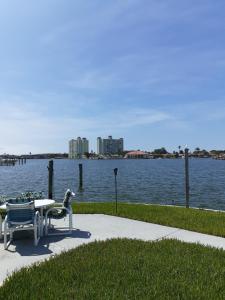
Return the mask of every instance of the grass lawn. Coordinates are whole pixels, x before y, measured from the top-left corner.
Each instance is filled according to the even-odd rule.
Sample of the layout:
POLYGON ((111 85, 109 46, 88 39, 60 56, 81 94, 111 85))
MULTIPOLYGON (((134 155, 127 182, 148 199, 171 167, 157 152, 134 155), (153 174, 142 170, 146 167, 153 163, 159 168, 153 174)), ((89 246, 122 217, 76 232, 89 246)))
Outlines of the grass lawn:
POLYGON ((224 299, 225 291, 225 252, 221 250, 205 247, 195 244, 188 244, 173 240, 165 240, 158 242, 145 242, 136 240, 120 239, 116 239, 103 242, 94 242, 69 251, 38 265, 29 268, 25 268, 11 276, 0 289, 0 299, 68 299, 97 299, 101 300, 110 299, 138 299, 142 300, 147 299, 199 299, 224 299))
MULTIPOLYGON (((179 207, 152 205, 135 204, 119 203, 117 216, 159 224, 174 227, 181 228, 193 231, 225 237, 225 213, 221 212, 214 212, 210 211, 179 207)), ((90 214, 97 213, 112 215, 116 215, 115 208, 115 204, 111 203, 87 203, 73 203, 73 209, 74 213, 86 213, 90 214)))

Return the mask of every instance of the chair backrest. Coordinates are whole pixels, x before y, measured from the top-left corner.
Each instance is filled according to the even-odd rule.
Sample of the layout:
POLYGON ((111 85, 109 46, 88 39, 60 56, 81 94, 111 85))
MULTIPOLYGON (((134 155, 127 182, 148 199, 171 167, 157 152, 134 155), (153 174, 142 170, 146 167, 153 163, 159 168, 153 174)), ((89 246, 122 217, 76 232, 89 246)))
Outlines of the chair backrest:
POLYGON ((26 198, 10 198, 12 199, 8 199, 6 202, 10 204, 22 204, 29 203, 32 201, 26 198))
POLYGON ((71 201, 72 196, 76 196, 75 195, 70 189, 67 189, 67 190, 64 197, 63 204, 64 207, 69 208, 71 201))
POLYGON ((35 211, 34 202, 32 201, 30 202, 18 204, 7 202, 6 206, 7 212, 7 222, 13 225, 14 224, 28 224, 33 223, 34 219, 35 211))

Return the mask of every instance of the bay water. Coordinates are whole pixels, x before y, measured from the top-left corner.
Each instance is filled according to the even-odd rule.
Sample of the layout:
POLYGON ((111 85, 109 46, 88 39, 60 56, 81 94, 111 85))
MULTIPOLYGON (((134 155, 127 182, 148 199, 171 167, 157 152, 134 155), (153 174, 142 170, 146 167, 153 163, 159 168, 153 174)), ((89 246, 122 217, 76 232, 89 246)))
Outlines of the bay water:
MULTIPOLYGON (((54 159, 54 199, 61 202, 66 189, 69 188, 76 193, 75 201, 88 201, 93 202, 110 201, 114 201, 115 195, 114 174, 113 169, 118 168, 117 182, 118 186, 118 201, 123 202, 148 203, 166 204, 185 205, 185 192, 184 159, 135 159, 128 160, 124 159, 116 160, 82 160, 54 159), (83 163, 83 192, 79 191, 79 163, 83 163)), ((218 209, 225 210, 225 161, 209 159, 197 159, 191 158, 189 162, 190 170, 190 206, 204 208, 218 209)), ((27 160, 27 163, 22 165, 17 164, 15 167, 0 167, 0 195, 5 195, 15 197, 20 193, 28 190, 37 191, 42 191, 47 198, 48 184, 48 160, 27 160)))

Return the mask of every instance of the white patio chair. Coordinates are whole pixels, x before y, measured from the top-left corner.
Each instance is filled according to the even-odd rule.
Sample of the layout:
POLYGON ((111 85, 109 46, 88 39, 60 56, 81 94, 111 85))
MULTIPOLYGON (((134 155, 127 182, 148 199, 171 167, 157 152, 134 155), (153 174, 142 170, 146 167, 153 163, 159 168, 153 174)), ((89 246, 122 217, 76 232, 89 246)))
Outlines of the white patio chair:
POLYGON ((71 234, 72 232, 73 227, 72 214, 71 199, 76 195, 69 189, 68 189, 65 194, 64 198, 63 203, 57 203, 57 206, 52 207, 47 210, 45 214, 45 235, 62 235, 71 234), (53 227, 55 227, 51 225, 51 220, 53 219, 55 220, 64 219, 68 216, 68 227, 56 227, 62 231, 62 229, 67 229, 62 232, 53 233, 49 233, 49 228, 53 227))
POLYGON ((35 211, 34 202, 33 201, 25 203, 27 202, 18 204, 7 202, 6 207, 7 214, 4 221, 4 248, 7 249, 13 239, 13 233, 16 231, 33 230, 34 232, 34 244, 36 247, 38 243, 40 238, 40 216, 38 211, 35 211), (9 233, 10 237, 10 238, 8 242, 7 241, 7 236, 9 233))

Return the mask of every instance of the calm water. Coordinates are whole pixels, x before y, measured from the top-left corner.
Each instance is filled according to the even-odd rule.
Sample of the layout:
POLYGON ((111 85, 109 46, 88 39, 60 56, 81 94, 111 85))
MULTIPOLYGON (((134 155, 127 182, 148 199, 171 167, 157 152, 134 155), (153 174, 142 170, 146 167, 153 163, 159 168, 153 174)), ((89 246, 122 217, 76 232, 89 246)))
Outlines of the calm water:
MULTIPOLYGON (((63 198, 63 195, 67 187, 78 193, 76 199, 80 201, 114 201, 114 178, 113 169, 117 167, 119 169, 117 178, 118 182, 118 201, 151 203, 170 204, 174 203, 180 205, 185 205, 184 186, 184 160, 158 159, 160 160, 54 160, 54 197, 59 200, 63 198), (84 176, 84 193, 77 192, 78 188, 78 164, 83 162, 84 176)), ((190 159, 190 205, 192 206, 225 210, 225 161, 214 160, 210 159, 190 159)), ((17 165, 14 167, 0 167, 0 194, 15 196, 19 193, 28 190, 44 191, 47 197, 48 165, 48 160, 28 160, 26 165, 17 165)))

